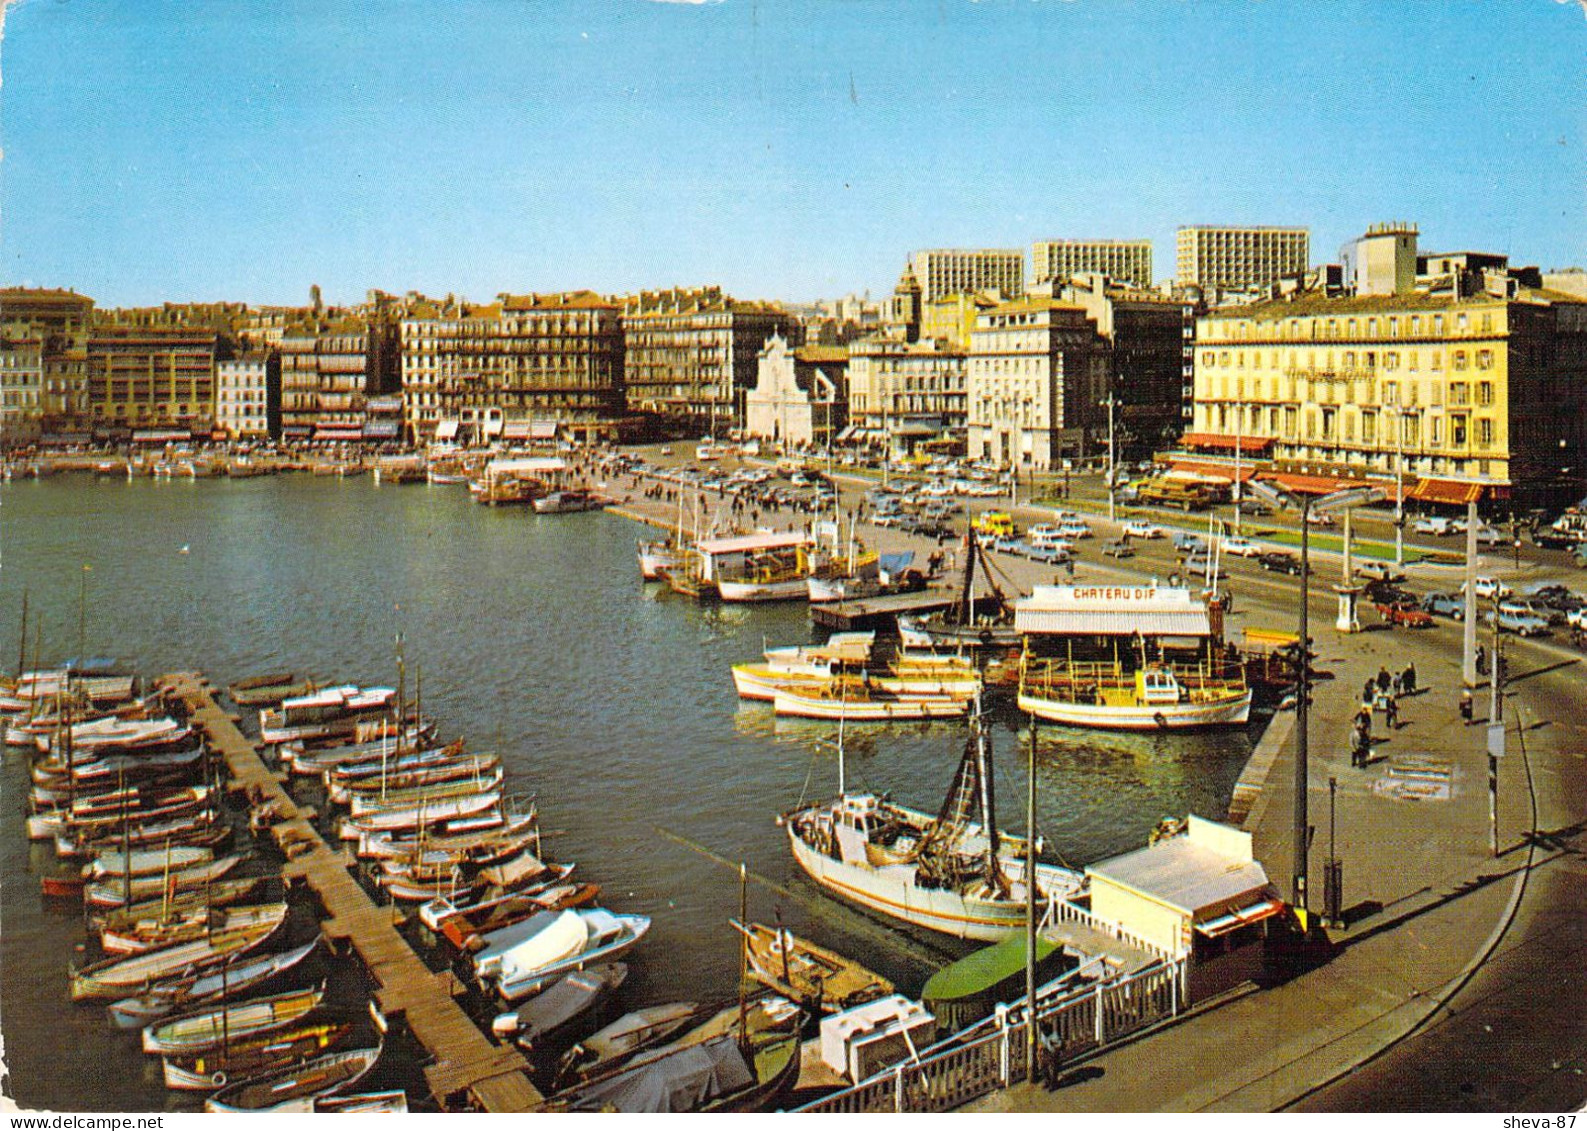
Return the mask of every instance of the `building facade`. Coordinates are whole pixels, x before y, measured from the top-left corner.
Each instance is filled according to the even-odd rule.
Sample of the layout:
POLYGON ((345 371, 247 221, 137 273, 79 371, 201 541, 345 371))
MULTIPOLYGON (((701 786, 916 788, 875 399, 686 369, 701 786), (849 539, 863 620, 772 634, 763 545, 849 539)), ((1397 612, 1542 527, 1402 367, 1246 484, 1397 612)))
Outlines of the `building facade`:
POLYGON ((206 437, 213 431, 216 413, 216 364, 230 355, 229 343, 213 330, 144 324, 126 325, 101 323, 89 333, 86 357, 88 414, 95 429, 111 437, 134 429, 178 429, 206 437))
POLYGON ((966 351, 935 340, 909 342, 873 336, 851 344, 848 371, 850 436, 845 438, 885 448, 890 455, 906 454, 921 442, 935 440, 963 442, 966 422, 966 351))
POLYGON ((757 383, 759 359, 765 344, 775 336, 797 345, 802 341, 798 317, 776 305, 736 300, 714 287, 644 291, 627 299, 623 307, 624 376, 629 409, 659 415, 679 425, 705 432, 726 427, 739 418, 744 395, 757 383))
POLYGON ((782 336, 774 336, 765 346, 758 359, 756 385, 747 392, 745 407, 745 431, 748 436, 771 441, 786 448, 829 446, 846 426, 849 396, 846 375, 848 351, 841 347, 792 347, 782 336))
POLYGON ((78 428, 88 419, 87 342, 95 300, 71 291, 27 288, 0 288, 0 445, 34 442, 44 434, 78 428))
POLYGON ((290 441, 362 441, 368 398, 393 393, 401 381, 397 326, 391 317, 349 314, 332 319, 312 319, 283 331, 279 340, 281 396, 281 438, 290 441))
POLYGON ((1110 348, 1082 307, 1048 298, 1032 297, 996 306, 978 318, 967 361, 966 399, 968 456, 1028 470, 1046 470, 1060 465, 1064 459, 1087 459, 1106 446, 1106 409, 1101 405, 1109 389, 1110 348))
POLYGON ((1204 292, 1227 290, 1239 291, 1268 286, 1283 277, 1305 273, 1309 264, 1309 231, 1303 228, 1188 226, 1177 230, 1176 285, 1180 287, 1198 287, 1204 292))
POLYGON ((474 440, 528 439, 535 424, 559 425, 564 433, 589 438, 614 438, 625 414, 622 312, 618 303, 588 291, 551 294, 499 295, 497 303, 482 307, 454 301, 438 306, 415 306, 400 324, 404 430, 413 443, 457 438, 461 421, 479 424, 474 440))
POLYGON ((1152 286, 1152 249, 1150 240, 1057 240, 1036 242, 1032 249, 1033 280, 1035 284, 1051 283, 1066 284, 1075 275, 1095 273, 1108 276, 1122 284, 1138 290, 1146 290, 1152 286))
POLYGON ((280 358, 273 353, 258 351, 227 360, 218 361, 216 365, 216 405, 215 428, 233 439, 246 440, 277 439, 280 435, 280 358))
POLYGON ((910 264, 913 275, 921 291, 921 301, 928 304, 956 294, 994 292, 1004 301, 1024 295, 1024 253, 1017 249, 930 249, 913 252, 910 264))
POLYGON ((1253 455, 1269 455, 1277 469, 1352 479, 1400 479, 1409 498, 1452 503, 1478 492, 1498 507, 1558 506, 1581 497, 1587 438, 1587 302, 1559 292, 1523 289, 1516 294, 1442 295, 1416 293, 1332 298, 1312 293, 1209 313, 1199 320, 1196 343, 1194 424, 1185 446, 1228 454, 1237 442, 1253 455))

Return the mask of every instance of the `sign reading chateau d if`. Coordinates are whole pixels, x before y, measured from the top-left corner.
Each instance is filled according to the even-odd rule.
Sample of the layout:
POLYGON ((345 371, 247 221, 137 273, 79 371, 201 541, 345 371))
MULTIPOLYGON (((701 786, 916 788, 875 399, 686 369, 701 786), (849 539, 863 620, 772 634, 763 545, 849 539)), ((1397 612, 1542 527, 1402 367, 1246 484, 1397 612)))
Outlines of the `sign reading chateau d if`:
POLYGON ((1078 601, 1130 602, 1155 601, 1158 597, 1158 590, 1151 586, 1092 586, 1088 587, 1073 587, 1070 592, 1071 599, 1078 601))

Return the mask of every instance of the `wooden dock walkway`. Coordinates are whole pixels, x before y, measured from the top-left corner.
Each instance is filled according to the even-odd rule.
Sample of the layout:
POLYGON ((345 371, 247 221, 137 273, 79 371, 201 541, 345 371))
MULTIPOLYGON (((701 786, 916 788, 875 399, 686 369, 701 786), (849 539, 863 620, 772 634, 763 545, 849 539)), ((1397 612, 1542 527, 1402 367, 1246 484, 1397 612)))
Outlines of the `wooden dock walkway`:
POLYGON ((490 1112, 524 1112, 544 1099, 528 1078, 529 1064, 515 1048, 493 1043, 455 1001, 455 994, 463 988, 449 971, 431 972, 394 927, 391 908, 376 904, 350 873, 345 857, 328 846, 312 824, 313 811, 298 806, 283 788, 283 776, 269 769, 237 725, 237 719, 218 706, 201 676, 186 672, 160 680, 188 703, 194 725, 203 728, 211 745, 226 759, 233 789, 244 791, 252 801, 274 806, 278 818, 270 830, 288 857, 282 876, 305 881, 318 894, 328 916, 322 927, 328 938, 349 940, 375 979, 377 1004, 388 1017, 401 1017, 434 1060, 423 1070, 434 1098, 446 1110, 470 1105, 490 1112))
POLYGON ((898 615, 923 615, 947 609, 956 604, 957 594, 953 590, 938 589, 910 592, 857 600, 812 604, 809 609, 812 621, 822 627, 842 631, 893 626, 898 615))

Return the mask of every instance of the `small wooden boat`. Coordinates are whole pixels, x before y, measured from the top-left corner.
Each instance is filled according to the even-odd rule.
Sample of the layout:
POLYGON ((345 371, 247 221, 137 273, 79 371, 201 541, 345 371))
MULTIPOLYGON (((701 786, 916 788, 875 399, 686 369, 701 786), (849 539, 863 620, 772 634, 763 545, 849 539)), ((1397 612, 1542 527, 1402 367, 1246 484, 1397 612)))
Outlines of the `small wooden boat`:
POLYGON ((246 905, 192 911, 176 922, 152 924, 131 930, 101 932, 100 946, 108 954, 135 954, 195 940, 201 937, 266 924, 275 924, 284 920, 289 906, 284 902, 246 905))
POLYGON ((690 1026, 716 1013, 719 1007, 713 1005, 703 1006, 695 1002, 677 1002, 649 1007, 628 1013, 574 1045, 563 1057, 556 1076, 556 1086, 560 1089, 614 1068, 644 1050, 658 1046, 690 1026))
MULTIPOLYGON (((563 974, 620 958, 640 942, 649 929, 651 919, 637 915, 617 915, 600 908, 544 913, 550 921, 529 932, 517 943, 499 949, 487 973, 494 978, 498 995, 508 1004, 538 992, 563 974)), ((476 956, 476 970, 480 969, 480 956, 476 956)), ((480 955, 491 954, 490 945, 480 955)))
POLYGON ((380 1045, 326 1055, 290 1068, 234 1084, 206 1099, 205 1112, 312 1112, 317 1099, 354 1086, 372 1070, 382 1051, 380 1045))
POLYGON ((229 695, 239 707, 277 707, 283 699, 296 698, 310 694, 317 688, 314 680, 289 672, 262 675, 248 678, 231 685, 228 690, 229 695))
POLYGON ((316 690, 308 695, 285 698, 276 706, 260 711, 260 736, 263 743, 283 743, 299 739, 310 740, 355 734, 361 722, 382 720, 388 717, 397 691, 393 688, 362 688, 356 685, 344 685, 316 690))
MULTIPOLYGON (((304 742, 288 742, 280 746, 281 761, 296 774, 317 776, 340 766, 373 761, 378 767, 381 759, 394 759, 423 748, 427 749, 435 728, 431 724, 409 725, 399 732, 381 733, 369 739, 310 745, 304 742)), ((461 748, 461 739, 455 745, 461 748)))
POLYGON ((424 801, 400 808, 380 810, 344 820, 341 826, 341 839, 357 841, 363 835, 381 832, 397 832, 415 830, 456 818, 477 815, 500 803, 502 797, 498 791, 424 801))
POLYGON ((320 1096, 314 1100, 313 1111, 317 1113, 356 1114, 406 1114, 409 1110, 406 1092, 402 1090, 387 1091, 320 1096))
POLYGON ((224 1040, 248 1037, 268 1032, 299 1020, 323 1004, 326 988, 323 982, 316 987, 290 991, 268 997, 221 1006, 220 1008, 189 1013, 144 1027, 141 1039, 142 1052, 169 1057, 191 1056, 220 1045, 224 1040))
POLYGON ((975 700, 955 695, 892 693, 861 687, 838 687, 836 681, 821 688, 797 691, 781 688, 775 690, 773 702, 776 715, 782 716, 853 722, 881 722, 961 718, 967 716, 975 700))
POLYGON ((85 902, 91 907, 112 908, 165 893, 199 889, 223 877, 242 862, 242 855, 232 855, 203 864, 155 875, 113 879, 92 883, 85 889, 85 902))
POLYGON ((40 877, 41 895, 51 898, 81 898, 87 880, 80 874, 47 874, 40 877))
POLYGON ((841 955, 799 938, 784 928, 752 923, 746 924, 734 919, 729 923, 744 936, 747 958, 752 976, 774 991, 802 1004, 813 1011, 836 1012, 891 994, 894 988, 891 983, 841 955))
POLYGON ((372 801, 376 805, 420 791, 458 783, 470 783, 476 788, 491 788, 502 780, 502 770, 499 755, 480 754, 401 769, 382 775, 378 773, 356 779, 347 784, 332 784, 328 790, 328 798, 334 804, 348 804, 355 815, 366 810, 372 801))
POLYGON ((388 788, 384 791, 377 789, 356 792, 350 797, 349 812, 355 820, 371 815, 446 803, 458 799, 482 795, 497 788, 504 779, 504 771, 499 762, 492 769, 460 778, 403 789, 388 788))
POLYGON ((321 772, 327 788, 354 787, 369 780, 453 762, 463 754, 464 742, 460 739, 443 746, 429 746, 400 753, 394 751, 364 759, 339 763, 321 772))
POLYGON ((433 932, 442 933, 444 923, 457 916, 471 921, 475 915, 490 915, 498 907, 523 895, 535 894, 565 880, 576 867, 572 864, 562 865, 544 865, 545 871, 539 878, 527 881, 510 891, 490 886, 480 888, 478 894, 468 897, 441 897, 432 900, 419 908, 419 919, 433 932))
POLYGON ((142 849, 128 853, 117 850, 109 850, 96 854, 84 870, 85 877, 97 880, 128 876, 141 877, 170 870, 175 871, 209 863, 214 859, 213 850, 205 847, 172 844, 168 849, 142 849))
POLYGON ((284 924, 284 913, 273 921, 267 921, 140 953, 116 956, 71 972, 71 998, 75 1001, 114 997, 136 987, 149 985, 178 974, 191 974, 260 946, 284 924))
POLYGON ((141 928, 147 925, 171 922, 183 915, 196 909, 207 910, 241 902, 252 897, 262 889, 267 881, 264 876, 222 881, 203 888, 179 893, 95 913, 90 916, 90 928, 100 931, 123 931, 141 928))
POLYGON ((201 973, 155 984, 136 996, 122 999, 109 1006, 107 1011, 116 1027, 125 1029, 141 1028, 175 1011, 226 1000, 245 993, 266 980, 290 969, 306 958, 319 946, 319 937, 304 946, 282 953, 242 957, 201 973))
POLYGON ((234 834, 230 826, 218 822, 218 816, 214 810, 202 810, 198 812, 164 821, 146 823, 119 830, 109 827, 91 830, 89 835, 79 835, 73 831, 63 831, 55 836, 55 849, 59 858, 90 857, 107 850, 118 850, 125 847, 140 848, 155 845, 192 845, 216 849, 228 842, 234 834))
POLYGON ((469 953, 484 948, 484 935, 524 920, 537 913, 592 906, 598 898, 601 890, 598 884, 585 882, 549 886, 535 894, 510 896, 477 927, 470 927, 464 917, 451 917, 441 923, 441 933, 462 952, 469 953))
POLYGON ((334 1050, 353 1034, 354 1021, 344 1018, 321 1017, 303 1020, 268 1033, 228 1040, 223 1044, 196 1054, 163 1058, 163 1080, 168 1089, 186 1091, 211 1091, 225 1087, 233 1081, 246 1081, 262 1075, 282 1072, 334 1050))
POLYGON ((592 966, 560 977, 516 1010, 496 1016, 492 1024, 492 1031, 499 1035, 511 1037, 521 1048, 538 1056, 564 1042, 571 1027, 588 1014, 597 1010, 616 993, 627 977, 628 967, 623 962, 592 966))

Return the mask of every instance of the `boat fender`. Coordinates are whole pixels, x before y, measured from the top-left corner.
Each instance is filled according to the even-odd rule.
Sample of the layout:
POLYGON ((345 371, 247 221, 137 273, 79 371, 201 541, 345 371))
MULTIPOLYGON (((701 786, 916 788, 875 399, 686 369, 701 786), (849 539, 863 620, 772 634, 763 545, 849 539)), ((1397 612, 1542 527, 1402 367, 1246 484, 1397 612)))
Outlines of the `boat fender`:
POLYGON ((498 1035, 505 1036, 518 1032, 520 1025, 517 1012, 499 1014, 492 1022, 492 1032, 498 1035))
POLYGON ((217 1089, 225 1086, 228 1081, 228 1074, 223 1070, 218 1070, 210 1075, 210 1083, 217 1089))
POLYGON ((1153 718, 1157 725, 1161 729, 1167 729, 1167 721, 1163 712, 1159 711, 1154 713, 1153 718))

